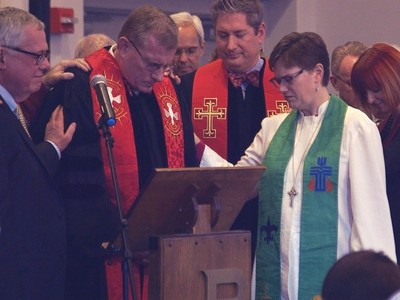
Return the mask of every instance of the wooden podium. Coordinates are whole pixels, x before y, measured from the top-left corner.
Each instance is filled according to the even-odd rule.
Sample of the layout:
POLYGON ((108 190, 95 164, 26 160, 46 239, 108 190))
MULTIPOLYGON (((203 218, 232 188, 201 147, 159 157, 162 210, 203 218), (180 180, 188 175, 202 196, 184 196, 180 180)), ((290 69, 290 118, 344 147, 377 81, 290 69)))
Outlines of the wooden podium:
POLYGON ((128 212, 127 239, 131 252, 149 251, 149 296, 151 300, 168 300, 183 299, 200 300, 233 299, 242 300, 250 299, 251 263, 251 237, 248 231, 228 231, 249 196, 254 192, 265 167, 233 167, 231 168, 202 168, 156 169, 153 177, 143 189, 128 212))

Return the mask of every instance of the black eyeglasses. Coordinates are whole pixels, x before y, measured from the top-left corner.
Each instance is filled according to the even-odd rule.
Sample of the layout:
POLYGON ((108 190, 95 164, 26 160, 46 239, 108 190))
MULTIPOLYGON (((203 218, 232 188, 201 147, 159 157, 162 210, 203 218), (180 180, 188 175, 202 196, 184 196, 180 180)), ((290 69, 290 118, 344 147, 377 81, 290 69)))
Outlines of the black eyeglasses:
POLYGON ((17 52, 32 56, 36 58, 35 64, 38 65, 40 65, 45 59, 49 59, 50 55, 50 50, 47 50, 41 53, 36 53, 24 50, 17 47, 3 45, 2 47, 13 50, 17 52))
POLYGON ((344 83, 349 86, 351 86, 351 82, 349 80, 345 80, 341 77, 338 75, 334 73, 332 73, 332 75, 344 83))
POLYGON ((157 63, 151 62, 150 62, 143 56, 139 50, 135 45, 130 39, 127 40, 130 42, 137 52, 145 65, 145 68, 147 71, 154 72, 160 69, 162 69, 164 73, 168 73, 171 71, 171 67, 168 65, 162 65, 157 63))
POLYGON ((281 77, 275 77, 271 79, 270 80, 271 83, 278 88, 279 88, 281 84, 285 84, 285 86, 286 86, 290 85, 293 79, 294 79, 305 71, 306 70, 302 69, 297 72, 293 74, 286 75, 281 77))

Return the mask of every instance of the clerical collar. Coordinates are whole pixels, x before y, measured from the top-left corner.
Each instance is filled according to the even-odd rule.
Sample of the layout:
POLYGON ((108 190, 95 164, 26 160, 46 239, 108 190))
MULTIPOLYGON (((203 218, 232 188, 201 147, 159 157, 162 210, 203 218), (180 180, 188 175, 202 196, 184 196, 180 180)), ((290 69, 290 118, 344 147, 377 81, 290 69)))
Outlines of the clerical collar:
POLYGON ((318 108, 318 112, 317 115, 307 116, 305 116, 303 112, 299 111, 298 111, 301 116, 304 117, 316 117, 323 116, 325 113, 327 109, 328 105, 328 104, 330 100, 326 100, 328 101, 324 101, 318 108))
POLYGON ((114 52, 117 46, 117 44, 115 44, 111 46, 109 50, 109 53, 114 57, 115 57, 114 52))

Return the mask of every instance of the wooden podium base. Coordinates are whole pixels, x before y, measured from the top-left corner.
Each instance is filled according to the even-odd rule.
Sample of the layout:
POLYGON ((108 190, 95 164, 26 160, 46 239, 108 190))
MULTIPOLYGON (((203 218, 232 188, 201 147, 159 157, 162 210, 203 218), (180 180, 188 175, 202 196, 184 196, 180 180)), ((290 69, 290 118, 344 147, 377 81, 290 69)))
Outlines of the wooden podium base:
MULTIPOLYGON (((127 214, 127 246, 132 253, 149 252, 149 299, 156 300, 249 300, 251 296, 251 237, 248 231, 228 231, 244 204, 256 190, 257 184, 266 168, 262 166, 254 167, 198 168, 174 168, 156 169, 151 180, 142 189, 127 214)), ((112 244, 121 249, 122 240, 119 235, 112 244)))
POLYGON ((227 231, 207 234, 196 234, 150 237, 150 249, 151 253, 149 263, 149 296, 151 300, 175 300, 180 299, 203 300, 230 299, 245 300, 250 299, 251 265, 251 237, 248 231, 227 231))

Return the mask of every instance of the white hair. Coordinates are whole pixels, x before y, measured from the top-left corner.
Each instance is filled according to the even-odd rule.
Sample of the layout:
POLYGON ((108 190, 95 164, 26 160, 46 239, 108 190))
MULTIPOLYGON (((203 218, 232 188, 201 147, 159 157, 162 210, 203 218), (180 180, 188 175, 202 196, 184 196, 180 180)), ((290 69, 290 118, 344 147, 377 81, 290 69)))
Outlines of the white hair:
POLYGON ((195 15, 192 15, 188 12, 178 12, 180 13, 171 14, 170 16, 177 26, 178 27, 188 25, 192 25, 195 29, 199 38, 200 44, 204 44, 204 30, 202 24, 202 23, 199 17, 195 15))

